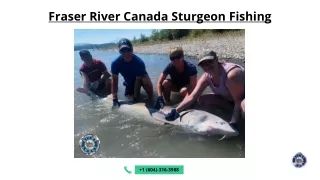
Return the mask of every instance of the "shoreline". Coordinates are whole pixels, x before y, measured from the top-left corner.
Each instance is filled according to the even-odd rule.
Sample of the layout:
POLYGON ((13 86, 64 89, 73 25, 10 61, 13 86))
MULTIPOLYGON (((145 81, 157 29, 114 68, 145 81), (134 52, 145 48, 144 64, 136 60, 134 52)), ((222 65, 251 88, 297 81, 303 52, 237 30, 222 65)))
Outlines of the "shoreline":
MULTIPOLYGON (((201 53, 201 51, 210 49, 215 51, 219 59, 224 60, 230 62, 234 62, 238 63, 243 64, 245 60, 245 37, 244 33, 242 34, 228 34, 220 36, 205 37, 199 38, 187 39, 170 41, 160 42, 156 42, 153 44, 139 44, 133 45, 134 53, 141 54, 149 54, 168 55, 169 48, 178 46, 182 47, 184 51, 185 57, 192 59, 196 59, 197 55, 201 53)), ((118 52, 118 47, 106 49, 100 49, 104 51, 114 52, 118 52)))

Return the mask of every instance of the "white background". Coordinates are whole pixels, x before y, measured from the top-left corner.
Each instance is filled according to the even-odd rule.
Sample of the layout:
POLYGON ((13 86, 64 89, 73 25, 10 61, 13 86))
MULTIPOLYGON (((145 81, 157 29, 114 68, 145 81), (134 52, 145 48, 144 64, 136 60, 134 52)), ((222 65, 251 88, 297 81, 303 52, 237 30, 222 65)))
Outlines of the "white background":
POLYGON ((0 74, 1 84, 0 88, 1 118, 1 179, 79 179, 117 179, 121 178, 140 179, 181 179, 188 178, 233 179, 269 179, 273 178, 286 179, 320 179, 316 169, 320 160, 319 135, 319 78, 319 29, 316 25, 319 16, 316 1, 239 1, 164 1, 131 1, 127 0, 117 1, 70 1, 32 1, 1 1, 1 57, 0 74), (74 65, 73 48, 75 28, 91 29, 122 28, 132 29, 169 28, 221 28, 225 29, 232 28, 246 28, 246 159, 74 159, 74 102, 73 71, 74 65), (180 11, 184 13, 228 13, 232 11, 254 11, 272 14, 272 24, 250 23, 216 23, 196 24, 174 23, 160 24, 151 23, 131 24, 86 23, 80 24, 48 24, 50 10, 59 13, 88 13, 93 10, 103 13, 123 13, 127 11, 142 13, 155 13, 159 10, 170 15, 172 11, 180 11), (129 175, 124 172, 123 166, 128 166, 132 171, 135 164, 181 164, 185 166, 185 175, 129 175), (298 169, 292 165, 292 158, 297 152, 301 152, 306 156, 308 161, 305 167, 298 169))

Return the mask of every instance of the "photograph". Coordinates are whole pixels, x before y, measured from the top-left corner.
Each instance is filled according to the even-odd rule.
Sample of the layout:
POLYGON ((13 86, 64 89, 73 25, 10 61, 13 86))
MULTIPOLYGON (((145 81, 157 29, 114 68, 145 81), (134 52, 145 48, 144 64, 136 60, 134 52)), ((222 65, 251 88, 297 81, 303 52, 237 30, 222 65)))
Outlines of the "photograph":
POLYGON ((74 29, 74 158, 245 158, 245 29, 74 29))

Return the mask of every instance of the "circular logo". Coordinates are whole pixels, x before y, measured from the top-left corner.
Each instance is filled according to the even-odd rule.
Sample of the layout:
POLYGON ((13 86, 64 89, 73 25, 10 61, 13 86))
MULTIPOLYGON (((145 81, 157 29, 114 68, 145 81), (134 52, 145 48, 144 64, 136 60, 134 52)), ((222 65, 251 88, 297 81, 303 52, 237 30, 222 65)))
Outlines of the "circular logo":
POLYGON ((301 153, 300 152, 296 154, 293 158, 293 163, 295 167, 300 168, 302 167, 306 164, 307 160, 305 156, 301 153))
POLYGON ((100 141, 98 137, 95 135, 89 134, 87 135, 86 135, 82 137, 81 138, 79 142, 80 149, 87 155, 92 155, 98 151, 100 146, 100 141))

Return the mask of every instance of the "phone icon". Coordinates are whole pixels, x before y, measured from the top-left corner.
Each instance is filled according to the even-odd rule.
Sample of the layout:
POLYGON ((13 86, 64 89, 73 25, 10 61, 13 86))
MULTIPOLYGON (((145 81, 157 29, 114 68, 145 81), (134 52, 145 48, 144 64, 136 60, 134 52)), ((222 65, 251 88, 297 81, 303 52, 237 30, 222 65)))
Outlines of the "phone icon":
POLYGON ((128 170, 127 166, 124 166, 124 170, 129 174, 133 173, 131 172, 133 171, 128 170))

